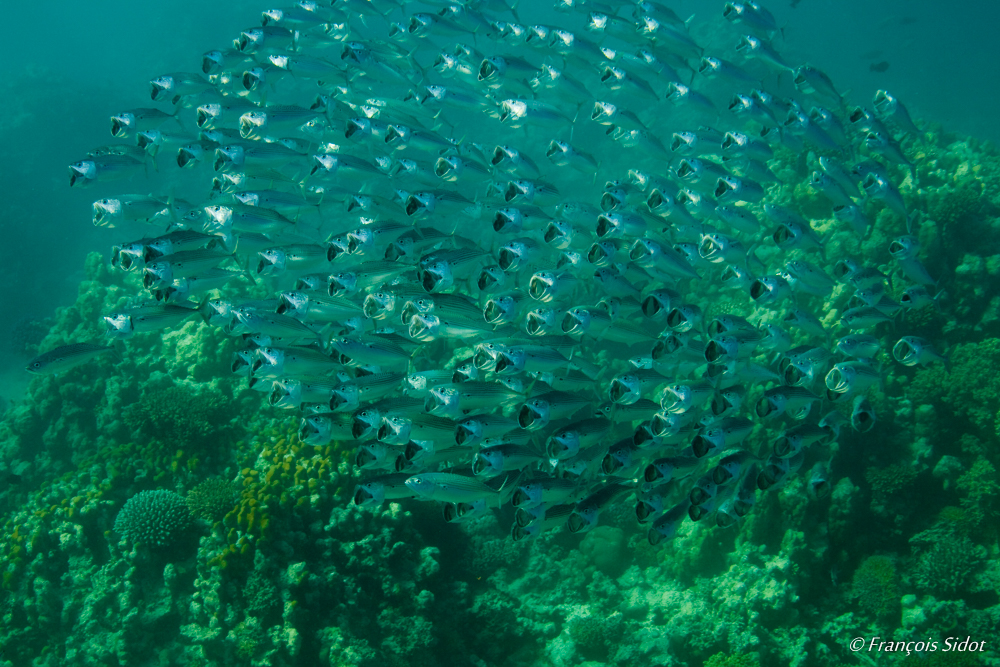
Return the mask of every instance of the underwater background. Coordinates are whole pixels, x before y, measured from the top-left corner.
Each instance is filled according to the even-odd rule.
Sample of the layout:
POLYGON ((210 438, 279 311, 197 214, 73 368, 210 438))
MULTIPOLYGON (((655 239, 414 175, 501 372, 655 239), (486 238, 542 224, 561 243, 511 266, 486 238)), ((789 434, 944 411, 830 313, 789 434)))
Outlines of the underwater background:
MULTIPOLYGON (((199 71, 199 56, 260 23, 259 2, 135 4, 19 4, 8 8, 5 58, 0 126, 4 199, 0 227, 0 301, 7 311, 0 360, 0 559, 0 665, 63 665, 979 665, 999 665, 1000 571, 998 556, 1000 389, 1000 166, 996 150, 1000 49, 992 33, 1000 12, 995 3, 805 1, 768 4, 781 30, 772 43, 791 64, 810 63, 830 76, 848 107, 870 104, 876 89, 887 89, 903 101, 921 132, 899 139, 920 178, 915 184, 904 166, 889 163, 911 214, 936 301, 865 330, 881 339, 878 382, 865 392, 878 420, 863 434, 845 424, 823 455, 829 491, 810 490, 812 462, 775 489, 759 492, 753 511, 729 528, 685 520, 673 538, 654 546, 636 520, 634 493, 614 501, 589 531, 549 530, 531 541, 512 542, 510 506, 456 524, 443 521, 440 503, 405 498, 366 508, 355 505, 355 446, 335 439, 318 447, 301 441, 301 413, 272 406, 232 370, 235 337, 197 317, 162 330, 132 335, 116 352, 57 374, 35 377, 24 370, 30 359, 64 344, 104 341, 104 315, 137 303, 143 290, 136 276, 110 266, 111 245, 165 231, 142 223, 110 230, 91 224, 93 201, 120 193, 153 193, 177 177, 178 189, 194 187, 163 152, 155 169, 85 190, 67 187, 66 168, 96 146, 109 143, 108 116, 149 103, 148 81, 164 72, 199 71), (889 352, 904 334, 932 341, 949 362, 904 367, 889 352), (943 650, 966 639, 989 644, 984 650, 943 650)), ((767 201, 797 210, 823 229, 825 250, 805 255, 828 270, 847 256, 896 276, 887 293, 898 301, 903 285, 887 248, 909 229, 879 202, 859 196, 874 224, 863 237, 831 225, 830 203, 807 185, 818 151, 776 149, 767 201)), ((671 2, 699 44, 731 45, 740 33, 721 19, 723 2, 671 2)), ((809 303, 831 333, 810 340, 833 350, 851 292, 841 284, 832 295, 809 303)), ((755 315, 754 305, 720 305, 722 297, 699 302, 706 315, 755 315)), ((760 255, 770 270, 780 265, 765 223, 760 255)), ((753 432, 755 446, 769 445, 788 422, 753 432)), ((559 25, 566 13, 531 7, 533 19, 559 25)), ((698 124, 693 118, 655 128, 663 137, 698 124)), ((442 367, 455 368, 455 348, 434 349, 442 367)), ((594 406, 607 399, 608 373, 595 382, 594 406)), ((413 3, 395 19, 442 5, 413 3)), ((741 126, 723 108, 719 130, 741 126)), ((598 193, 600 180, 563 188, 598 193)), ((244 295, 270 297, 264 281, 244 295)), ((480 38, 481 51, 511 52, 480 38)), ((646 460, 629 468, 641 483, 646 460)), ((771 384, 757 380, 754 401, 771 384)), ((615 357, 600 347, 597 362, 615 357)))

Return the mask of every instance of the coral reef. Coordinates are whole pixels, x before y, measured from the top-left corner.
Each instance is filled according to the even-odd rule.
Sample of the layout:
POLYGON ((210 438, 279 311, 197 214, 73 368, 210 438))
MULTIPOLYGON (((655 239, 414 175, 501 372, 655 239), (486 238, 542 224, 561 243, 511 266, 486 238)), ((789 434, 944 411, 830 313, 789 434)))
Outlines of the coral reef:
MULTIPOLYGON (((408 500, 366 510, 350 503, 357 474, 340 442, 314 448, 298 439, 298 416, 269 407, 228 370, 235 339, 195 318, 168 332, 135 334, 117 367, 108 358, 32 381, 24 400, 1 415, 0 458, 8 482, 0 490, 0 666, 178 665, 260 667, 608 666, 811 667, 858 663, 848 646, 854 636, 918 639, 961 632, 989 638, 1000 622, 997 529, 1000 448, 1000 224, 1000 159, 987 147, 929 131, 905 144, 917 163, 919 184, 891 168, 916 216, 914 232, 932 252, 927 265, 947 293, 936 305, 904 313, 899 331, 939 341, 951 364, 902 368, 883 353, 887 392, 870 392, 879 418, 874 441, 847 432, 827 446, 832 490, 827 497, 812 494, 802 474, 768 493, 736 529, 687 521, 671 543, 653 549, 627 501, 602 515, 600 526, 581 536, 556 531, 516 545, 508 539, 509 508, 465 523, 444 524, 437 510, 408 500)), ((776 197, 809 215, 826 240, 826 258, 854 255, 874 266, 888 266, 887 242, 905 231, 905 221, 876 202, 864 201, 865 212, 880 222, 865 239, 843 232, 829 217, 829 203, 801 182, 815 156, 779 148, 772 169, 784 182, 772 185, 776 197)), ((123 305, 137 291, 136 276, 114 272, 96 252, 87 258, 75 302, 44 322, 21 325, 18 345, 23 351, 100 338, 100 315, 123 305)), ((983 656, 956 653, 882 658, 881 665, 1000 665, 995 651, 983 656)), ((706 315, 753 315, 745 302, 711 286, 706 315)), ((838 284, 821 321, 836 321, 849 293, 838 284)), ((755 453, 769 444, 756 432, 746 441, 755 453)), ((754 251, 773 260, 777 248, 764 243, 754 251)))

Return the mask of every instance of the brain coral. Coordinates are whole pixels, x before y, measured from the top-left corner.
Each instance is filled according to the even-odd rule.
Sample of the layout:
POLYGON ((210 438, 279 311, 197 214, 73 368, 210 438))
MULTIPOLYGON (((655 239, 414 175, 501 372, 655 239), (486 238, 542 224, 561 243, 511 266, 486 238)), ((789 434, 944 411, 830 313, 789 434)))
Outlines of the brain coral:
POLYGON ((127 501, 115 520, 115 530, 131 542, 144 544, 155 547, 163 547, 172 543, 189 524, 191 516, 184 499, 175 493, 163 490, 140 492, 127 501))

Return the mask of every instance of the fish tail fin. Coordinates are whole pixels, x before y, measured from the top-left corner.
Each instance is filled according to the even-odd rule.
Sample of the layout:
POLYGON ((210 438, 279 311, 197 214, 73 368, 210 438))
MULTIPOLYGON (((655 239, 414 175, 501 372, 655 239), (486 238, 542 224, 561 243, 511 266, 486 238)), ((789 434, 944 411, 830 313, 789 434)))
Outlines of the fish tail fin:
POLYGON ((522 22, 519 16, 518 10, 521 0, 514 0, 510 3, 509 8, 514 18, 518 23, 522 22))
POLYGON ((201 317, 204 322, 208 323, 211 315, 208 304, 210 299, 208 294, 206 293, 201 299, 197 305, 193 310, 195 312, 201 317))
POLYGON ((944 311, 940 303, 942 299, 946 300, 948 299, 948 295, 947 291, 942 287, 937 294, 932 297, 934 307, 939 313, 944 311))
POLYGON ((240 267, 243 271, 243 275, 249 280, 250 284, 256 286, 257 282, 251 270, 250 264, 251 258, 247 257, 245 265, 240 267))
POLYGON ((115 339, 111 344, 112 351, 111 352, 111 356, 115 361, 117 363, 122 363, 125 359, 124 354, 127 348, 123 340, 119 339, 115 339))

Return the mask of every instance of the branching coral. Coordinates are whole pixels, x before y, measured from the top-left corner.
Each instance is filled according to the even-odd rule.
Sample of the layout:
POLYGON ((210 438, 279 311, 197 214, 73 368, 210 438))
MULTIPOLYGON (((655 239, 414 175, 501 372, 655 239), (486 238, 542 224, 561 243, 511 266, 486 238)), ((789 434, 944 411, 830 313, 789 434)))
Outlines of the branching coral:
POLYGON ((146 392, 138 402, 128 407, 124 413, 124 420, 129 426, 143 435, 179 445, 187 443, 206 443, 219 432, 225 423, 229 405, 222 395, 215 393, 195 393, 178 385, 146 392))
POLYGON ((958 489, 964 494, 961 503, 968 521, 976 529, 989 528, 995 531, 994 521, 997 515, 997 503, 1000 496, 1000 485, 997 481, 997 472, 995 468, 988 460, 979 459, 972 466, 957 482, 958 489))
POLYGON ((883 468, 871 468, 865 471, 865 477, 872 489, 873 503, 883 504, 888 500, 904 492, 911 487, 918 474, 912 467, 900 464, 894 464, 883 468))
POLYGON ((990 338, 977 343, 968 343, 955 346, 949 353, 952 367, 950 373, 941 365, 929 366, 918 370, 910 386, 910 396, 915 404, 935 402, 943 403, 956 414, 969 420, 982 433, 994 433, 996 429, 995 422, 1000 405, 1000 339, 990 338))
POLYGON ((871 556, 861 563, 853 575, 852 595, 863 609, 880 620, 890 620, 900 614, 900 602, 896 567, 892 559, 886 556, 871 556))
MULTIPOLYGON (((913 576, 915 582, 920 588, 944 597, 953 597, 967 589, 972 582, 974 575, 981 567, 985 556, 984 550, 976 545, 967 537, 936 531, 931 546, 920 554, 913 576)), ((920 542, 924 533, 913 538, 912 542, 920 542)))
POLYGON ((186 498, 187 504, 192 514, 213 522, 220 520, 235 507, 239 499, 239 492, 236 486, 230 482, 219 479, 209 479, 200 483, 189 492, 186 498))
POLYGON ((173 543, 190 523, 190 513, 184 499, 175 493, 164 490, 140 492, 128 500, 119 513, 115 522, 115 530, 134 543, 141 543, 154 547, 164 547, 173 543))

